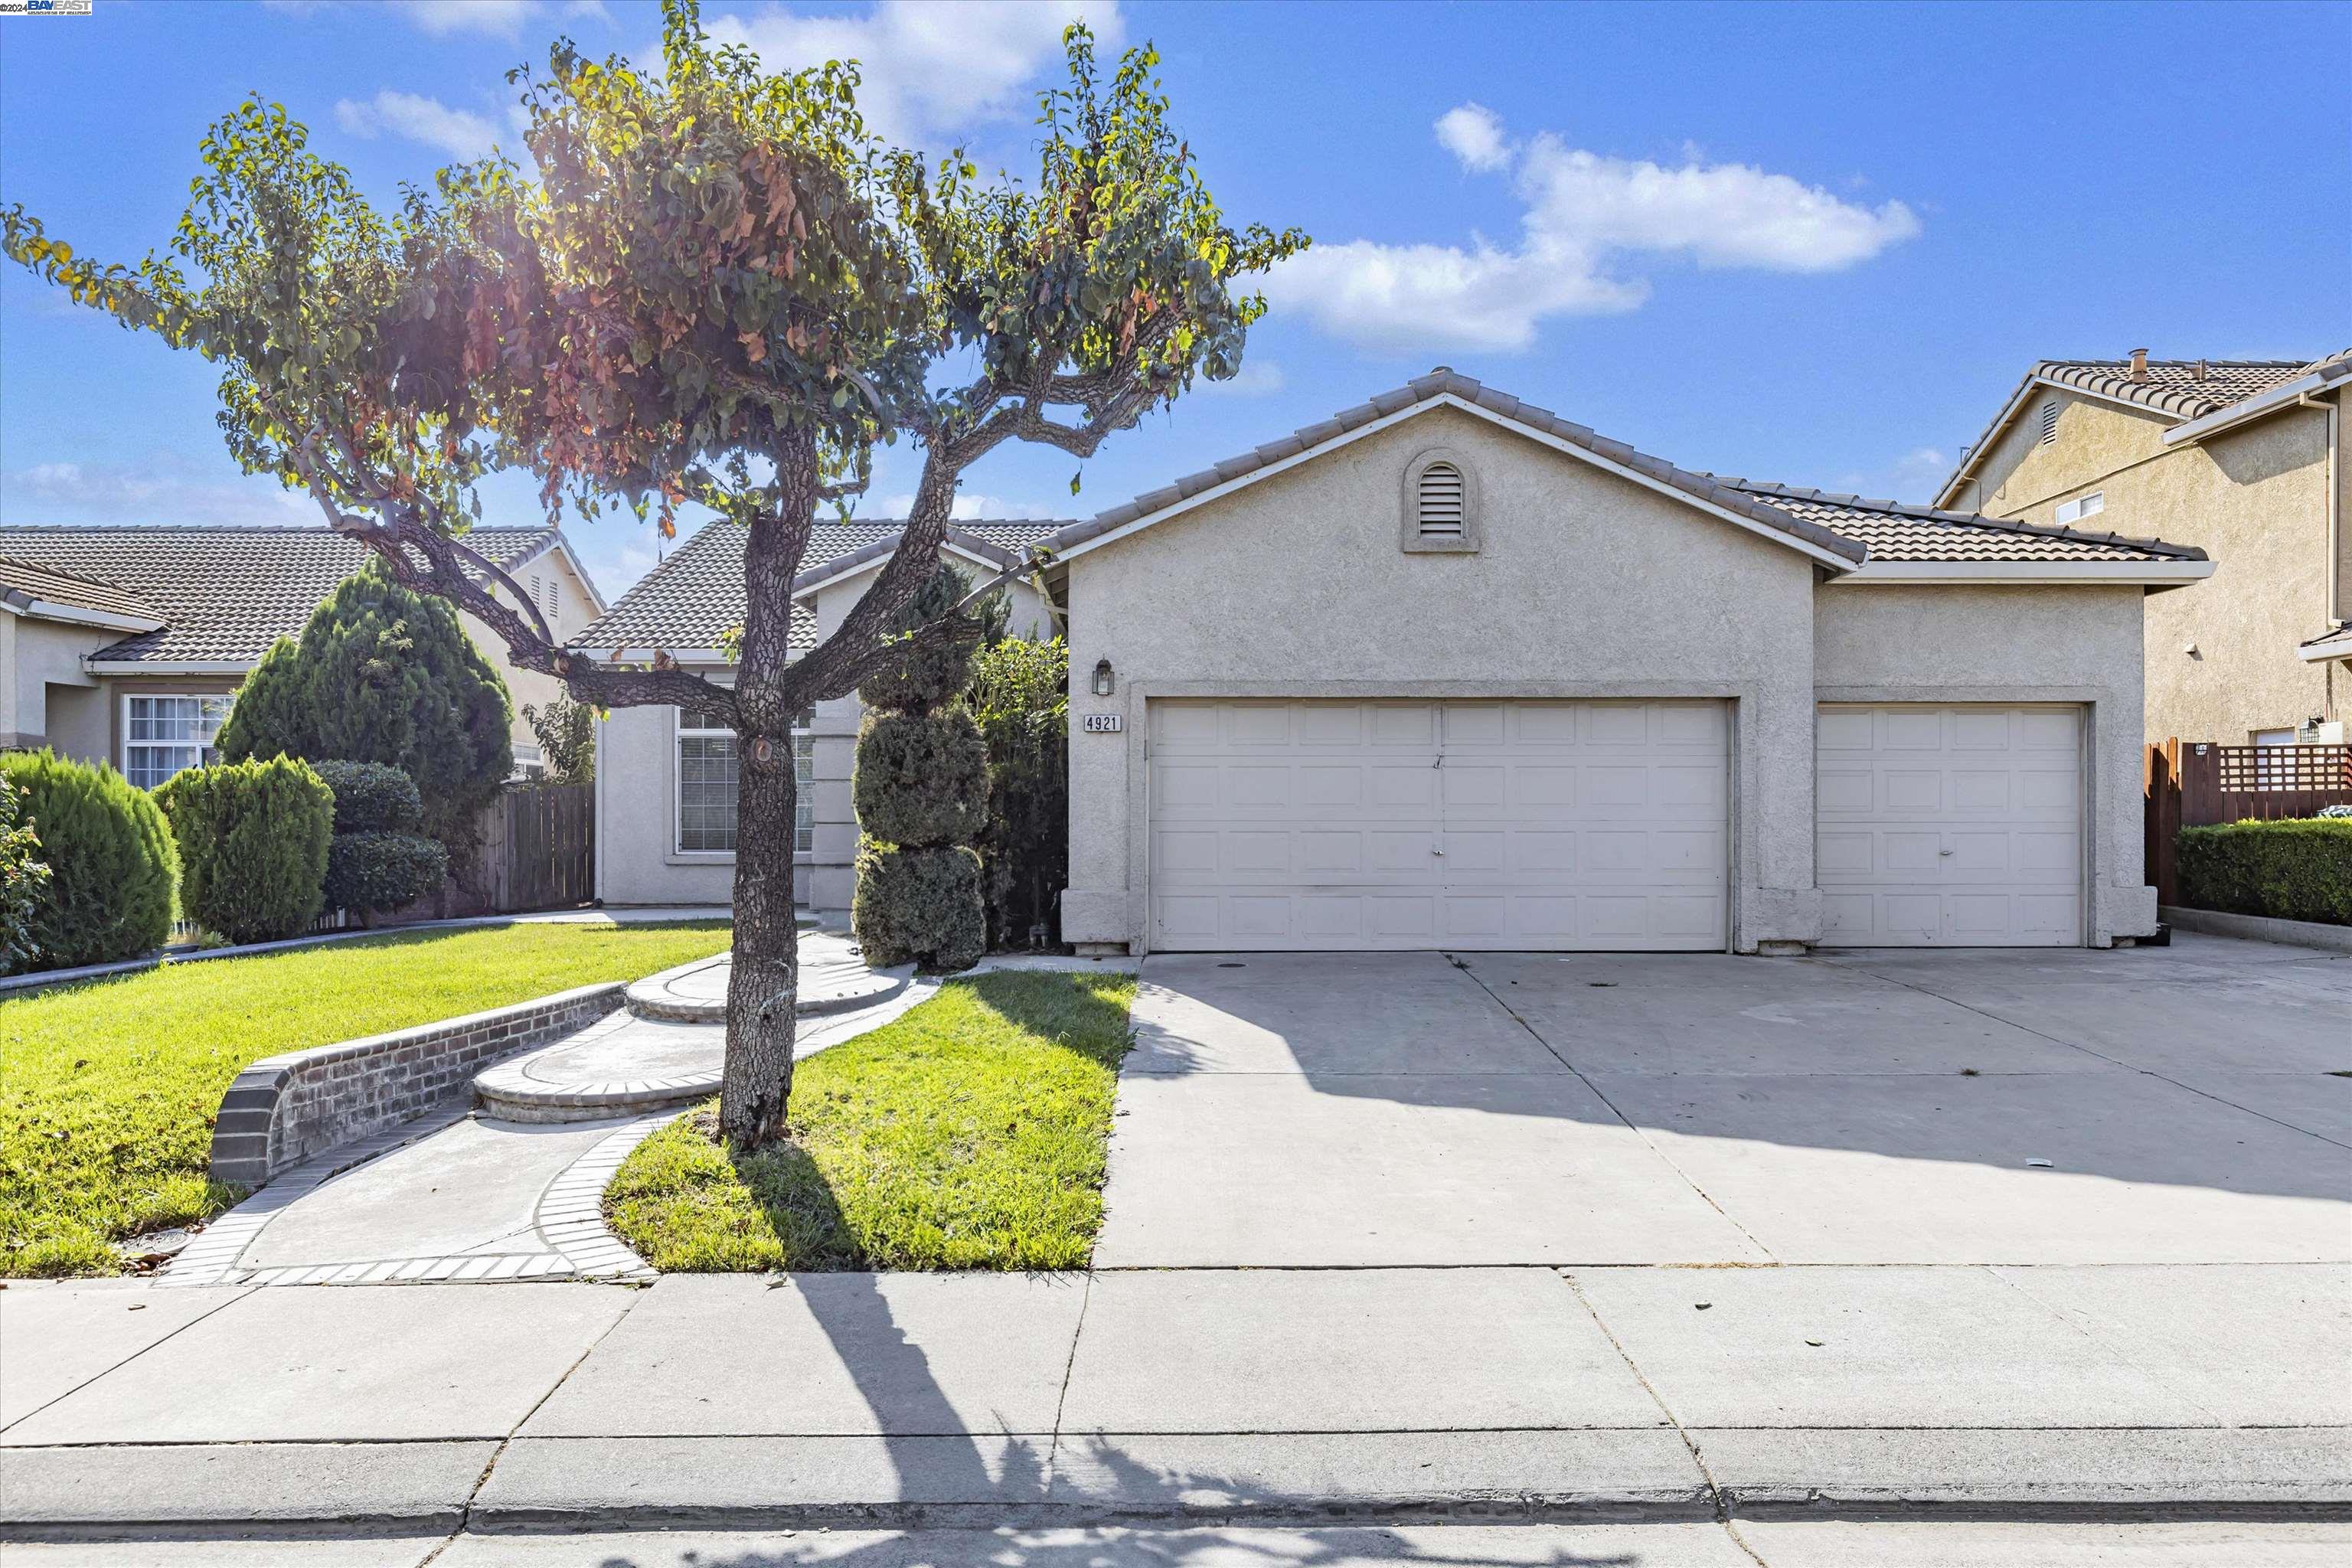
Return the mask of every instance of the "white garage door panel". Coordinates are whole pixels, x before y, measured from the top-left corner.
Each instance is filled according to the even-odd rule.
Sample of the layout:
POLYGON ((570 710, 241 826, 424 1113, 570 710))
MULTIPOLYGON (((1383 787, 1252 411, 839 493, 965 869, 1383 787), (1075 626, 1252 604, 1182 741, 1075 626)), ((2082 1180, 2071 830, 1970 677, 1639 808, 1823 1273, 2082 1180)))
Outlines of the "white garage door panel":
POLYGON ((2071 707, 1824 705, 1818 713, 1816 852, 1825 945, 2074 945, 2082 942, 2081 712, 2071 707))
POLYGON ((1150 704, 1151 941, 1158 949, 1497 948, 1719 949, 1726 945, 1729 723, 1720 702, 1161 701, 1150 704))

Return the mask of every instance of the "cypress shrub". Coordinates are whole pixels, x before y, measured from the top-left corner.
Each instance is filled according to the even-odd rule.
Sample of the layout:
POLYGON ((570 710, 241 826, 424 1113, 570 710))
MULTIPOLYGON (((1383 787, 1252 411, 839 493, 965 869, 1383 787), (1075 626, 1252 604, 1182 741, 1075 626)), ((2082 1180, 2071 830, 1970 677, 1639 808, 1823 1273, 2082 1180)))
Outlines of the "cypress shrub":
POLYGON ((282 757, 193 768, 174 775, 154 792, 181 851, 182 906, 188 918, 236 943, 281 940, 302 931, 318 912, 333 818, 334 796, 308 763, 282 757))
POLYGON ((24 814, 38 838, 51 874, 29 921, 29 938, 39 952, 37 967, 51 969, 131 958, 158 947, 169 937, 180 866, 171 830, 153 800, 109 766, 82 764, 46 752, 0 756, 0 777, 25 792, 24 814))
MULTIPOLYGON (((985 829, 988 797, 987 752, 972 717, 957 700, 970 680, 972 656, 987 623, 976 619, 971 635, 937 647, 910 647, 859 687, 869 711, 858 741, 852 788, 862 828, 852 906, 852 927, 869 963, 885 966, 911 962, 929 970, 966 969, 986 951, 987 928, 978 856, 967 845, 985 829)), ((895 629, 906 634, 949 615, 970 588, 960 574, 943 564, 901 613, 895 629)))
POLYGON ((449 847, 457 864, 470 867, 478 836, 477 818, 512 771, 510 701, 501 678, 467 637, 453 605, 399 587, 373 562, 339 584, 306 624, 298 642, 280 638, 246 680, 217 742, 224 761, 276 755, 355 760, 396 765, 415 781, 424 802, 424 831, 449 847))
POLYGON ((15 974, 30 968, 38 952, 33 935, 33 919, 50 876, 35 828, 24 820, 26 792, 0 776, 0 975, 15 974))
POLYGON ((2301 921, 2352 925, 2352 818, 2260 820, 2180 829, 2178 837, 2178 871, 2182 900, 2188 907, 2301 921))
POLYGON ((1058 893, 1067 881, 1068 843, 1068 647, 1059 637, 1043 644, 1011 637, 979 651, 968 699, 988 749, 989 821, 980 841, 990 941, 996 949, 1058 945, 1058 893))

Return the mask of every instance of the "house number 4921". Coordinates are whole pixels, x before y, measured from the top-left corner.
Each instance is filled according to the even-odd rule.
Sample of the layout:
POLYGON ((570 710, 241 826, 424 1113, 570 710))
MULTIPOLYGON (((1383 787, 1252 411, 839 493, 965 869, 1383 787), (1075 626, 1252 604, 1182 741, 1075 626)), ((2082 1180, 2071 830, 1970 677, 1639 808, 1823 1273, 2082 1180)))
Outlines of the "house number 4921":
POLYGON ((1084 732, 1114 733, 1123 731, 1123 716, 1117 713, 1088 713, 1082 715, 1082 729, 1084 732))

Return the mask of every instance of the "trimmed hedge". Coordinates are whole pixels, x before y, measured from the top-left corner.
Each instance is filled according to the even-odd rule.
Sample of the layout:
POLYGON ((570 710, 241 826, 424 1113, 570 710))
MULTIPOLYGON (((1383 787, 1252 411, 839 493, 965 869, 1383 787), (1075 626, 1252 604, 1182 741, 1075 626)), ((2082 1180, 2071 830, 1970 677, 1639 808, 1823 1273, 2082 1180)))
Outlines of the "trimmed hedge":
POLYGON ((935 714, 898 711, 869 712, 856 748, 853 791, 857 819, 865 835, 887 844, 919 846, 971 842, 989 822, 988 751, 976 721, 967 710, 958 706, 935 714))
POLYGON ((851 925, 869 963, 884 966, 915 961, 927 970, 949 972, 969 968, 985 953, 987 934, 979 856, 961 845, 914 847, 879 845, 869 839, 861 843, 856 858, 851 925))
POLYGON ((387 763, 331 760, 311 764, 333 795, 333 831, 340 834, 382 831, 406 833, 419 830, 424 819, 424 805, 417 785, 402 769, 387 763))
POLYGON ((281 940, 302 932, 319 910, 336 798, 309 764, 283 756, 187 769, 158 786, 154 797, 172 826, 183 858, 182 906, 188 918, 236 943, 281 940))
POLYGON ((110 767, 83 764, 44 752, 0 755, 0 775, 25 792, 24 818, 32 825, 51 874, 30 921, 30 936, 39 953, 34 967, 46 970, 131 958, 160 947, 169 937, 181 861, 170 828, 152 798, 110 767))
POLYGON ((2181 899, 2188 907, 2298 921, 2352 925, 2352 818, 2254 821, 2180 829, 2178 839, 2178 872, 2181 899))
POLYGON ((335 835, 328 851, 324 886, 326 900, 332 906, 365 915, 405 906, 439 889, 447 873, 447 849, 438 841, 415 834, 378 831, 335 835))

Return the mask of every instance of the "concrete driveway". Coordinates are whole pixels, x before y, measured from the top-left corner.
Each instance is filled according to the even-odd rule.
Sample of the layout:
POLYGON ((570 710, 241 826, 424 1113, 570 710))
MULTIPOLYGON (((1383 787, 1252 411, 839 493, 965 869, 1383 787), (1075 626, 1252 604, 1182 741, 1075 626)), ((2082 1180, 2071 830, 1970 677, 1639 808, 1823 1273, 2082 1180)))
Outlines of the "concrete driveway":
POLYGON ((2167 950, 1864 952, 1790 961, 1707 955, 1404 954, 1180 955, 1148 960, 1135 1011, 1139 1042, 1122 1072, 1099 1268, 1830 1264, 2125 1265, 2344 1263, 2352 1250, 2352 957, 2187 934, 2167 950))

